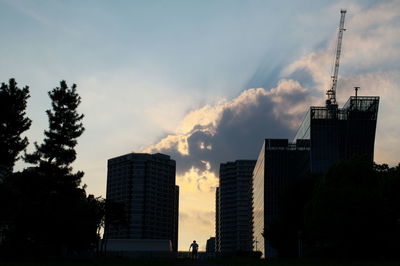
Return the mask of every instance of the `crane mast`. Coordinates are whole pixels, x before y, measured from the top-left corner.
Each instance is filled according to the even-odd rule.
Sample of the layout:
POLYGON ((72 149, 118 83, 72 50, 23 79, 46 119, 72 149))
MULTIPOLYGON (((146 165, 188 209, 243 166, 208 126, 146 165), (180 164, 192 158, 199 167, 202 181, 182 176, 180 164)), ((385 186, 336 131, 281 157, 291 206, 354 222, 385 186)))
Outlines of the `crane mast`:
POLYGON ((344 28, 344 24, 346 11, 345 9, 341 9, 340 14, 341 12, 341 17, 340 19, 338 37, 337 41, 336 54, 334 65, 334 72, 332 76, 331 75, 332 80, 332 84, 331 88, 327 90, 326 94, 327 96, 326 105, 329 106, 336 106, 337 108, 336 97, 336 90, 338 78, 339 64, 341 52, 341 47, 342 43, 343 33, 346 29, 344 28))

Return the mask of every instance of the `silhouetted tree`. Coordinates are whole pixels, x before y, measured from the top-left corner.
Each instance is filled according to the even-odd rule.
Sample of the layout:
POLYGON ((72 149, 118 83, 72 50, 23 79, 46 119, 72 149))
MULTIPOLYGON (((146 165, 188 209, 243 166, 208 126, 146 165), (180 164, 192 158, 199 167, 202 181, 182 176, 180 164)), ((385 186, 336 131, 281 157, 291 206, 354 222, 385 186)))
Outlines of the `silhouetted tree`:
POLYGON ((377 240, 382 233, 383 225, 382 221, 383 207, 382 186, 379 177, 368 160, 361 158, 355 158, 351 160, 340 162, 331 167, 328 171, 317 180, 316 187, 311 201, 308 205, 305 215, 306 229, 308 239, 312 241, 320 255, 324 255, 338 257, 364 257, 373 255, 377 255, 377 240))
POLYGON ((81 121, 85 115, 77 113, 77 108, 82 100, 77 93, 75 83, 70 89, 65 81, 61 81, 59 86, 48 93, 52 101, 52 110, 46 110, 49 120, 49 130, 45 130, 45 138, 43 144, 39 145, 35 142, 36 151, 32 154, 26 155, 26 161, 36 165, 43 170, 49 173, 56 174, 55 178, 59 178, 58 183, 66 185, 68 184, 74 187, 78 187, 84 174, 81 170, 74 174, 70 165, 76 160, 76 152, 74 148, 77 144, 77 139, 85 131, 81 121))
POLYGON ((123 227, 127 225, 127 220, 125 207, 123 203, 111 201, 106 199, 103 206, 104 208, 102 224, 104 232, 103 233, 103 239, 100 252, 101 251, 104 255, 106 253, 109 236, 110 229, 111 227, 116 228, 118 228, 123 227))
POLYGON ((280 199, 280 216, 272 222, 269 229, 265 233, 272 247, 278 250, 279 256, 288 257, 295 256, 297 252, 297 239, 302 238, 305 256, 354 257, 399 257, 400 244, 398 240, 400 236, 400 164, 392 168, 385 164, 379 165, 371 165, 370 161, 361 157, 339 162, 331 167, 326 173, 315 175, 310 179, 300 180, 289 185, 280 199))
POLYGON ((8 84, 2 83, 0 90, 0 175, 4 175, 7 172, 12 172, 15 163, 18 158, 18 154, 25 149, 28 144, 28 140, 27 137, 21 137, 22 133, 29 129, 31 121, 26 115, 25 111, 27 103, 27 99, 29 98, 29 87, 27 86, 21 89, 17 87, 17 83, 14 79, 10 79, 8 84))
POLYGON ((32 154, 26 155, 26 161, 36 165, 34 169, 35 181, 39 182, 41 186, 46 188, 40 198, 46 202, 42 206, 40 222, 37 226, 39 232, 37 241, 46 244, 48 249, 53 248, 54 254, 65 254, 90 247, 96 239, 97 223, 97 209, 95 198, 91 196, 87 197, 84 187, 79 187, 84 173, 80 171, 73 173, 71 165, 76 158, 75 146, 77 145, 77 138, 83 133, 84 128, 81 122, 83 115, 76 112, 82 98, 77 94, 75 83, 70 89, 65 81, 61 81, 59 86, 48 93, 52 101, 52 110, 46 110, 49 120, 49 129, 45 131, 45 139, 41 145, 35 143, 36 151, 32 154))
POLYGON ((20 152, 24 150, 28 144, 28 139, 25 137, 21 137, 22 133, 29 129, 31 124, 31 120, 27 118, 25 112, 27 101, 29 97, 29 90, 28 86, 21 89, 17 87, 17 83, 14 79, 10 79, 8 84, 2 83, 0 90, 0 230, 3 237, 9 232, 13 224, 15 209, 17 206, 14 191, 17 189, 11 184, 13 173, 13 168, 20 152))
POLYGON ((400 234, 400 163, 395 167, 390 168, 385 164, 380 165, 374 165, 374 169, 378 176, 382 187, 383 207, 382 215, 381 219, 382 223, 382 229, 376 240, 379 253, 387 257, 399 257, 400 243, 399 244, 400 234))
POLYGON ((0 230, 4 229, 5 238, 0 248, 0 254, 11 256, 40 256, 44 254, 53 256, 78 255, 89 250, 94 251, 99 240, 98 229, 104 216, 103 199, 86 194, 85 187, 80 185, 83 172, 79 171, 74 173, 71 165, 76 158, 75 147, 77 143, 77 138, 83 133, 84 129, 81 121, 84 116, 76 111, 82 99, 77 93, 75 84, 69 89, 65 81, 61 81, 60 86, 49 92, 52 103, 52 109, 47 111, 49 122, 49 129, 45 131, 45 138, 41 146, 35 143, 36 151, 25 155, 25 160, 35 165, 21 172, 13 174, 13 178, 7 178, 0 188, 0 200, 6 199, 7 204, 3 204, 0 214, 0 230))

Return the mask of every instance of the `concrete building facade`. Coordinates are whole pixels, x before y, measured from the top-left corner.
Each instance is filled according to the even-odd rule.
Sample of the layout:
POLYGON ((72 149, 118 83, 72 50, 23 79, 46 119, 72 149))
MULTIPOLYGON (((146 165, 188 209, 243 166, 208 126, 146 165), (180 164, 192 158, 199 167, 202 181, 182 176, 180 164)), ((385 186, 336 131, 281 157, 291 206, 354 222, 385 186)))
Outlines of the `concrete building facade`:
POLYGON ((126 215, 126 225, 114 226, 110 225, 108 232, 108 239, 166 239, 171 241, 173 250, 177 252, 178 242, 178 222, 179 188, 175 184, 176 163, 168 155, 160 154, 132 153, 113 158, 108 160, 107 187, 106 198, 111 201, 123 204, 126 215))
POLYGON ((251 251, 253 246, 252 227, 252 196, 251 192, 252 184, 252 174, 256 160, 236 160, 238 161, 224 163, 220 164, 219 189, 217 190, 219 202, 216 204, 219 209, 217 211, 219 220, 215 223, 219 225, 216 233, 218 238, 219 252, 251 251))

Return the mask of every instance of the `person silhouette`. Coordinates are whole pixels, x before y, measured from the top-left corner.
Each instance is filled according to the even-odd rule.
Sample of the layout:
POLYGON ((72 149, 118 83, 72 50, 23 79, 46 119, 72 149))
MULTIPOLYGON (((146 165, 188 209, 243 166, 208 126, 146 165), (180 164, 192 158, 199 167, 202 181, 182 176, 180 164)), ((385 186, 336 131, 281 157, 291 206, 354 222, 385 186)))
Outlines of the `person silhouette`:
POLYGON ((189 249, 189 253, 192 248, 191 258, 193 259, 197 258, 198 247, 198 243, 197 245, 196 240, 193 240, 193 244, 192 242, 189 249))

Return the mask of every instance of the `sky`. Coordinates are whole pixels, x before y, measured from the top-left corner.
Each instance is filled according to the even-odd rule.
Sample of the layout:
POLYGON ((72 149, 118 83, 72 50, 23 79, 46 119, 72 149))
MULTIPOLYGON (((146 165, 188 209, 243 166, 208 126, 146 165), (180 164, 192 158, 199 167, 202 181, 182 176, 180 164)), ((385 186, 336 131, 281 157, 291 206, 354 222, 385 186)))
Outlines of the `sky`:
MULTIPOLYGON (((47 92, 64 80, 71 85, 76 82, 82 101, 78 111, 85 114, 84 123, 86 130, 79 139, 77 148, 78 156, 73 169, 85 171, 83 181, 89 193, 105 197, 107 169, 107 159, 132 152, 161 152, 170 155, 177 162, 177 183, 180 189, 179 250, 186 250, 195 238, 203 250, 207 239, 215 234, 215 188, 218 184, 219 163, 241 159, 257 159, 264 138, 293 138, 297 128, 310 105, 324 105, 325 91, 329 88, 341 8, 347 9, 337 92, 337 98, 340 106, 354 93, 353 86, 361 87, 358 95, 377 95, 381 97, 375 146, 375 162, 396 165, 400 162, 400 105, 400 0, 356 1, 277 1, 255 0, 154 1, 48 0, 0 0, 0 83, 14 77, 20 86, 30 85, 31 97, 28 102, 27 115, 34 121, 27 135, 31 143, 28 150, 32 150, 34 141, 43 141, 43 131, 49 126, 45 111, 51 107, 47 92)), ((16 168, 21 169, 27 166, 19 162, 16 168)))

